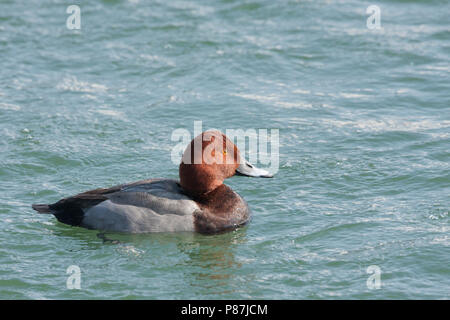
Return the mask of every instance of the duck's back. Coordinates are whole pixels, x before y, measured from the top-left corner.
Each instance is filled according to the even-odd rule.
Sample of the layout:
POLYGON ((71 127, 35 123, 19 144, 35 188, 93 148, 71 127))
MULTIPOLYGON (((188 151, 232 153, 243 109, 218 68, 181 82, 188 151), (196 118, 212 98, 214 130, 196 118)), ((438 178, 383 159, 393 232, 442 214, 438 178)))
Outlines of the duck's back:
POLYGON ((33 205, 34 209, 41 213, 52 213, 60 222, 71 225, 106 231, 134 233, 159 232, 194 231, 194 213, 200 209, 197 203, 184 194, 177 181, 168 179, 150 179, 127 184, 120 185, 105 189, 101 188, 81 193, 71 197, 65 198, 53 204, 47 205, 33 205))
POLYGON ((198 205, 191 199, 183 193, 178 183, 174 180, 163 179, 161 180, 146 180, 141 182, 123 186, 120 190, 108 195, 107 200, 103 201, 96 205, 84 210, 84 216, 80 225, 89 228, 111 231, 135 233, 156 232, 194 231, 194 212, 199 209, 198 205))

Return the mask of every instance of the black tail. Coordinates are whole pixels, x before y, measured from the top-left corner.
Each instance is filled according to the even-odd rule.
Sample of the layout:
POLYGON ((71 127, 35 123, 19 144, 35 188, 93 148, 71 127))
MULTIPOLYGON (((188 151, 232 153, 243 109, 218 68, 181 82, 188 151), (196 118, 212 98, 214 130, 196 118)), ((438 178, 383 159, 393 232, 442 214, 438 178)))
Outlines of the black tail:
POLYGON ((40 213, 52 213, 50 208, 48 204, 32 204, 32 208, 36 211, 40 213))
POLYGON ((60 222, 74 226, 79 226, 81 223, 84 216, 83 210, 78 206, 72 206, 70 205, 66 207, 60 208, 55 208, 55 204, 50 205, 46 204, 33 204, 31 207, 39 213, 44 214, 53 214, 60 222))

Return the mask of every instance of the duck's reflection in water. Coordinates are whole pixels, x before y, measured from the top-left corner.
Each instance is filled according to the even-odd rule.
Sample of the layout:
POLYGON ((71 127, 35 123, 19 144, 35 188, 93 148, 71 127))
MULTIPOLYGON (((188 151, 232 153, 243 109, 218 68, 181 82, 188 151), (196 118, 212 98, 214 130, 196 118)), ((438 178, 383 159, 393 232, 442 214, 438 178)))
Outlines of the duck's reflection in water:
POLYGON ((241 290, 243 285, 239 270, 242 266, 240 262, 236 260, 236 251, 247 242, 247 226, 225 233, 213 235, 204 235, 190 232, 174 233, 132 234, 110 233, 102 233, 97 231, 81 229, 77 233, 72 230, 52 230, 55 235, 69 237, 78 242, 78 250, 104 250, 106 245, 119 255, 109 256, 110 261, 119 260, 124 264, 123 257, 131 264, 137 264, 146 268, 156 269, 168 275, 184 277, 185 288, 180 288, 179 291, 186 291, 186 287, 190 287, 196 293, 200 295, 211 294, 222 296, 241 290))
POLYGON ((205 235, 196 235, 191 242, 179 242, 177 246, 181 252, 185 254, 188 258, 183 263, 186 268, 185 279, 190 286, 205 289, 208 293, 223 294, 232 293, 239 288, 240 282, 237 278, 238 271, 241 267, 241 263, 236 261, 235 252, 240 245, 246 242, 246 228, 241 228, 230 232, 216 235, 203 236, 205 235))
POLYGON ((161 267, 167 267, 167 272, 183 275, 187 287, 197 288, 199 293, 227 294, 239 289, 242 284, 237 277, 238 271, 241 267, 241 263, 236 260, 235 253, 238 248, 247 241, 247 228, 243 227, 226 233, 211 235, 204 235, 193 233, 173 233, 138 235, 127 235, 107 234, 107 243, 115 243, 119 241, 122 246, 133 246, 145 250, 144 259, 152 258, 153 263, 161 267), (161 251, 165 251, 165 256, 161 255, 161 251), (152 251, 160 251, 155 255, 152 251))

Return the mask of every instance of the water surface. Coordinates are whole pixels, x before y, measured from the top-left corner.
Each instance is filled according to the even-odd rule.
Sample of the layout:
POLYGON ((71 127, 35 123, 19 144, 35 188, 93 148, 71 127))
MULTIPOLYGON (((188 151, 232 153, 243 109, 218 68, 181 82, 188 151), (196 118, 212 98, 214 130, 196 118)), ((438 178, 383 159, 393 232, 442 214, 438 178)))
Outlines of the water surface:
POLYGON ((66 29, 68 1, 1 1, 0 6, 0 257, 0 299, 364 299, 449 299, 450 283, 449 195, 450 191, 450 32, 449 1, 240 1, 94 1, 81 3, 81 30, 66 29), (104 243, 95 231, 61 225, 53 217, 34 213, 29 204, 52 202, 78 192, 151 177, 178 178, 178 166, 171 162, 172 132, 179 127, 193 132, 194 121, 203 121, 204 129, 277 128, 280 134, 280 166, 275 179, 231 178, 227 183, 247 200, 253 212, 253 220, 247 227, 222 235, 172 234, 130 235, 107 234, 120 244, 104 243), (66 269, 72 264, 81 267, 81 290, 66 289, 66 269), (381 8, 381 30, 368 30, 366 8, 374 3, 381 8), (367 268, 375 264, 381 272, 381 288, 369 290, 367 268))

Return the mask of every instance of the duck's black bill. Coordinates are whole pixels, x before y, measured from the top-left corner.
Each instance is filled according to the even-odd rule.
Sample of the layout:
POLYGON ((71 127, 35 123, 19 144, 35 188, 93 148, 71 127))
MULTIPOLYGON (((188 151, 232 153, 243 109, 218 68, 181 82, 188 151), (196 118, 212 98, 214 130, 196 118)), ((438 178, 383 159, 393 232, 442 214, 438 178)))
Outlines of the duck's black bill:
POLYGON ((236 174, 239 175, 247 176, 251 177, 272 178, 274 174, 271 174, 267 171, 263 169, 257 168, 244 159, 241 159, 240 165, 236 170, 236 174))

